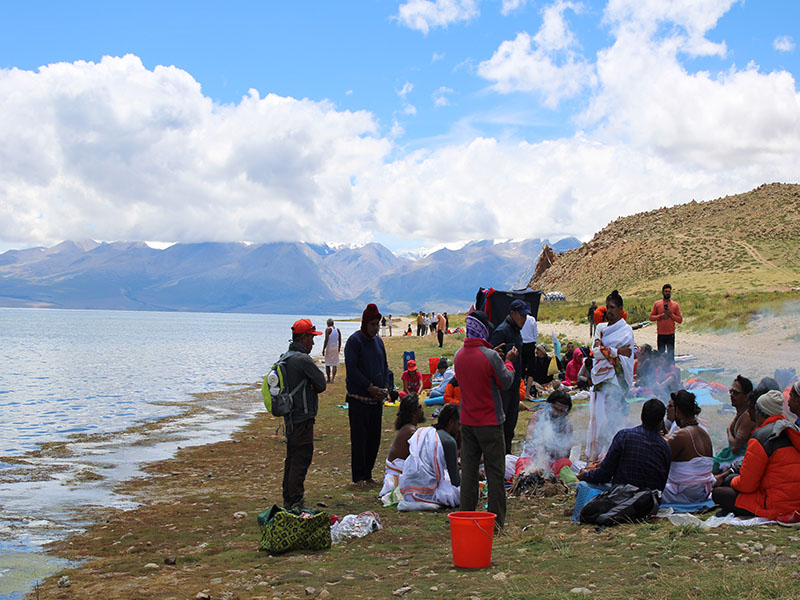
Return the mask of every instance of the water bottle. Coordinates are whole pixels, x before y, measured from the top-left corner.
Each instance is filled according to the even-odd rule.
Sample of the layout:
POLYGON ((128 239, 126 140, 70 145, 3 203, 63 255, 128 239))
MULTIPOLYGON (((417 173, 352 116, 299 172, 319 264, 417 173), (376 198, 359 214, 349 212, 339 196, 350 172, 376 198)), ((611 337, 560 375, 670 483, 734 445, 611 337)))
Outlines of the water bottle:
POLYGON ((279 377, 276 371, 273 370, 268 374, 267 379, 268 387, 269 385, 270 394, 274 396, 280 393, 279 381, 279 377))

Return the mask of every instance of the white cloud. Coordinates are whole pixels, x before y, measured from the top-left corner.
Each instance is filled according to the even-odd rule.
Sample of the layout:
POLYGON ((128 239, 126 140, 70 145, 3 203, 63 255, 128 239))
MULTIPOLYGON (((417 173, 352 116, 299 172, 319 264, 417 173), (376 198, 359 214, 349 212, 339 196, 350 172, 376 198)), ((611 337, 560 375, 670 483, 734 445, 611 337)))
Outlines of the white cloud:
POLYGON ((544 51, 552 51, 565 50, 576 45, 576 41, 564 18, 564 10, 569 9, 577 13, 582 10, 582 6, 572 2, 558 0, 554 3, 544 8, 542 12, 543 16, 542 25, 534 38, 538 48, 544 51))
POLYGON ((416 107, 410 104, 406 104, 403 109, 403 113, 411 116, 416 115, 417 111, 416 107))
POLYGON ((406 82, 401 89, 397 93, 399 97, 405 98, 408 94, 412 92, 414 88, 413 84, 409 82, 406 82))
POLYGON ((490 59, 481 63, 478 67, 478 73, 487 80, 494 81, 492 88, 501 93, 509 93, 517 91, 527 91, 540 93, 546 106, 554 108, 564 99, 577 96, 588 86, 593 85, 595 76, 591 65, 578 56, 569 53, 562 59, 556 59, 549 53, 538 46, 534 47, 534 41, 529 34, 522 32, 513 41, 504 41, 490 59))
POLYGON ((796 45, 792 37, 787 35, 783 35, 776 38, 773 42, 773 46, 775 50, 782 52, 793 52, 796 46, 796 45))
POLYGON ((692 56, 706 56, 715 55, 724 56, 727 50, 724 42, 716 43, 710 41, 704 36, 715 26, 718 21, 738 0, 671 0, 667 2, 660 0, 609 0, 605 13, 605 20, 619 33, 638 32, 649 38, 660 38, 673 40, 682 52, 692 56))
POLYGON ((445 54, 444 53, 440 53, 434 52, 431 59, 431 62, 434 63, 444 59, 445 58, 445 54))
POLYGON ((441 27, 445 28, 452 23, 470 21, 478 16, 477 0, 410 0, 399 7, 397 18, 402 24, 411 29, 417 30, 427 35, 431 28, 441 27))
POLYGON ((502 0, 501 13, 505 16, 525 6, 528 2, 528 0, 502 0))
POLYGON ((42 243, 81 238, 180 241, 225 240, 323 239, 329 236, 319 224, 331 222, 331 215, 336 215, 335 230, 346 239, 372 224, 352 201, 351 176, 380 167, 392 144, 378 136, 375 119, 367 112, 338 111, 328 103, 266 95, 263 99, 253 90, 237 104, 218 106, 202 94, 199 83, 184 71, 170 66, 145 69, 138 58, 132 55, 100 61, 52 64, 37 71, 0 70, 0 221, 0 240, 42 243))
POLYGON ((453 93, 453 91, 450 87, 442 86, 433 93, 434 105, 438 107, 442 107, 450 105, 450 101, 448 95, 453 93))
MULTIPOLYGON (((680 61, 680 55, 703 44, 701 40, 715 25, 717 19, 732 2, 704 2, 712 17, 698 18, 693 40, 685 35, 663 36, 653 24, 685 23, 693 12, 692 2, 658 3, 664 9, 660 15, 648 1, 640 5, 651 9, 644 18, 641 14, 624 13, 633 20, 623 23, 617 17, 616 40, 612 46, 599 52, 597 66, 598 85, 596 93, 580 120, 583 125, 594 129, 595 135, 607 142, 620 142, 651 151, 675 163, 712 165, 722 169, 760 164, 766 167, 772 161, 796 160, 800 145, 800 99, 794 78, 786 71, 763 73, 753 64, 741 69, 733 67, 716 75, 702 71, 690 74, 680 61)), ((633 11, 639 4, 612 0, 609 10, 625 4, 633 11)))

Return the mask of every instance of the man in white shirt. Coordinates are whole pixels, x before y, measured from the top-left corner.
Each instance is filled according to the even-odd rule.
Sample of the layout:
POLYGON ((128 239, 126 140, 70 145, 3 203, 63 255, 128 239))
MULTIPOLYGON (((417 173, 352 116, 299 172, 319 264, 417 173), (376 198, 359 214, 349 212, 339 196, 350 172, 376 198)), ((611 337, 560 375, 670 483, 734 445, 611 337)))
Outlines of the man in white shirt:
POLYGON ((522 377, 526 384, 526 399, 531 399, 530 391, 533 385, 533 369, 535 353, 535 347, 538 340, 538 328, 536 320, 532 315, 528 314, 525 323, 521 329, 522 345, 522 366, 523 370, 522 377))

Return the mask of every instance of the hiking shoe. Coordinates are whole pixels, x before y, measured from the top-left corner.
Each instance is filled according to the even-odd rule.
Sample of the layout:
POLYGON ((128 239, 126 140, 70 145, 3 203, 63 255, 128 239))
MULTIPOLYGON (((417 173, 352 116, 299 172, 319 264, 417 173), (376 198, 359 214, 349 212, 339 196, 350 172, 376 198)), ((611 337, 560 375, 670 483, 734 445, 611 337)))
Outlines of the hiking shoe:
POLYGON ((780 525, 788 527, 797 526, 795 527, 800 527, 800 511, 793 511, 795 512, 779 515, 776 518, 776 519, 780 525))

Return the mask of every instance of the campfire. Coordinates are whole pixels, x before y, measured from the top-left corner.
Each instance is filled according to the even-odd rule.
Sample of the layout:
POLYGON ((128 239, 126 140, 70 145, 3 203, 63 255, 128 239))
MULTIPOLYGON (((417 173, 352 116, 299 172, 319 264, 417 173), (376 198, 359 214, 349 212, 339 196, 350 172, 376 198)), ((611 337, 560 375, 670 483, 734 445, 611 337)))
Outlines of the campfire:
POLYGON ((527 498, 538 497, 550 497, 569 493, 569 488, 551 472, 545 472, 542 470, 535 470, 529 473, 525 472, 514 476, 512 480, 512 486, 509 491, 510 495, 527 498))

